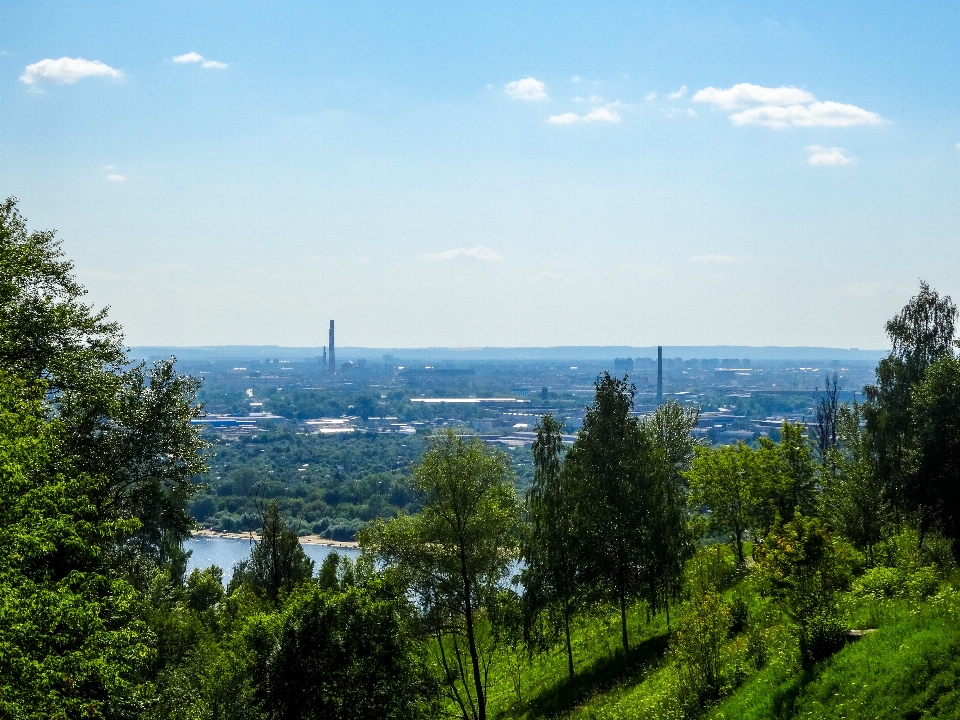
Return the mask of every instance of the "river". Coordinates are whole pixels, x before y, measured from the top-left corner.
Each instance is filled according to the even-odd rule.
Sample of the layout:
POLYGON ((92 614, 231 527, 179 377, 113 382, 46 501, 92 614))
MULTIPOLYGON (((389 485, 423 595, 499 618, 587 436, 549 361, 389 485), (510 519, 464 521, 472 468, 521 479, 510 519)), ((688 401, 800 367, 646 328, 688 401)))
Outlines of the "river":
MULTIPOLYGON (((225 585, 229 581, 235 564, 249 557, 252 544, 250 540, 244 539, 198 536, 184 542, 184 549, 191 552, 187 565, 188 574, 195 568, 204 569, 212 565, 217 565, 223 569, 225 585)), ((358 558, 359 552, 356 548, 301 543, 307 556, 314 560, 316 572, 327 555, 334 551, 354 559, 358 558)))

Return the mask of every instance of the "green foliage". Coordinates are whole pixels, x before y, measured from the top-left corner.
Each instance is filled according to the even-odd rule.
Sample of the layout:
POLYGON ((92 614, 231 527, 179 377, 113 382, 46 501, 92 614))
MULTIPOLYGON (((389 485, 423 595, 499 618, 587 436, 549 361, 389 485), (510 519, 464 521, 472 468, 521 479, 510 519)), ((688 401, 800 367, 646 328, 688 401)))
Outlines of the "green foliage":
POLYGON ((437 436, 414 471, 414 486, 422 494, 423 510, 414 516, 401 516, 391 521, 376 521, 360 533, 360 545, 394 570, 417 597, 422 620, 435 640, 434 652, 445 677, 450 698, 464 717, 485 718, 490 669, 497 647, 497 635, 484 620, 485 611, 497 602, 505 576, 519 555, 520 511, 511 477, 509 461, 500 451, 493 450, 476 439, 466 439, 449 432, 437 436))
POLYGON ((199 613, 205 612, 219 603, 224 598, 223 577, 223 571, 215 564, 203 570, 195 568, 188 577, 186 585, 187 603, 190 608, 199 613))
POLYGON ((960 358, 946 353, 928 367, 922 381, 914 386, 911 407, 911 419, 916 431, 916 467, 907 484, 907 490, 915 507, 920 508, 924 531, 934 527, 940 528, 951 538, 960 539, 960 487, 956 481, 960 470, 960 358))
POLYGON ((735 446, 721 446, 717 448, 699 447, 686 478, 690 488, 689 503, 693 509, 708 508, 708 527, 713 531, 727 535, 733 544, 740 564, 744 562, 743 542, 758 513, 762 498, 762 483, 761 468, 755 451, 743 443, 739 443, 735 446))
POLYGON ((136 713, 149 691, 140 674, 151 654, 146 628, 136 619, 137 599, 133 586, 109 572, 109 551, 114 543, 136 530, 136 522, 101 519, 91 498, 99 489, 99 479, 66 471, 71 463, 62 453, 62 425, 47 421, 41 385, 30 387, 0 372, 0 496, 5 500, 0 506, 0 715, 11 717, 120 717, 136 713))
POLYGON ((314 564, 305 554, 296 534, 286 524, 275 501, 268 504, 261 525, 260 537, 253 547, 249 560, 242 561, 236 566, 228 591, 239 585, 247 585, 256 593, 274 602, 283 593, 290 593, 299 584, 311 578, 314 564))
POLYGON ((841 623, 836 599, 838 592, 848 586, 852 567, 852 558, 819 519, 805 517, 798 514, 788 523, 774 527, 754 554, 773 595, 779 601, 796 626, 802 662, 806 667, 827 656, 842 643, 845 630, 841 623))
POLYGON ((349 587, 339 592, 322 591, 318 588, 305 588, 290 598, 278 616, 264 619, 246 631, 255 639, 256 657, 253 673, 257 683, 257 696, 267 716, 289 719, 340 718, 344 720, 372 718, 401 719, 435 716, 438 694, 435 682, 420 658, 398 610, 398 602, 389 589, 375 586, 367 588, 349 587))
POLYGON ((698 707, 705 700, 713 699, 719 696, 723 678, 723 659, 724 647, 733 623, 730 608, 716 592, 711 591, 684 604, 671 640, 671 651, 680 675, 681 703, 687 707, 698 707))
POLYGON ((885 327, 893 345, 891 353, 877 365, 876 384, 865 388, 867 399, 864 414, 877 474, 901 513, 919 514, 922 530, 932 529, 938 521, 953 521, 943 515, 944 506, 941 499, 943 460, 954 453, 949 439, 941 435, 942 447, 930 446, 930 440, 937 436, 941 425, 949 435, 951 403, 955 403, 956 391, 951 389, 956 380, 956 374, 949 361, 952 356, 957 309, 948 295, 942 297, 922 281, 920 291, 885 327), (914 388, 923 383, 928 369, 944 359, 931 378, 914 408, 914 388), (933 413, 935 418, 926 423, 921 408, 933 413), (925 452, 919 450, 925 444, 925 452))
POLYGON ((892 510, 887 492, 876 468, 870 446, 870 439, 863 425, 863 407, 855 401, 851 405, 840 406, 836 420, 838 444, 827 452, 821 474, 822 491, 819 501, 820 515, 824 518, 857 548, 866 553, 870 562, 874 562, 874 549, 885 537, 892 523, 892 510))
POLYGON ((524 633, 529 644, 543 645, 542 638, 553 642, 562 634, 568 662, 568 671, 571 678, 574 674, 574 664, 570 635, 570 625, 583 589, 580 580, 578 552, 580 548, 576 534, 577 516, 575 476, 563 463, 562 424, 546 414, 537 426, 537 438, 532 447, 535 467, 534 482, 527 496, 527 507, 529 531, 522 548, 524 567, 521 577, 524 589, 524 633), (549 629, 549 633, 535 632, 543 628, 549 629))

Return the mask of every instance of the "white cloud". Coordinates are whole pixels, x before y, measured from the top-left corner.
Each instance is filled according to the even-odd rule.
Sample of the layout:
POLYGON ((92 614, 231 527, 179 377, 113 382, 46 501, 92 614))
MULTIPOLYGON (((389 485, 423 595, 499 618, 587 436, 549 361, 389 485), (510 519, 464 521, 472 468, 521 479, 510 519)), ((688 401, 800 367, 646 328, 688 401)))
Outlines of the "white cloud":
POLYGON ((960 152, 960 142, 959 142, 955 145, 955 149, 959 152, 960 152))
POLYGON ((753 105, 782 106, 795 105, 814 101, 816 97, 807 91, 791 86, 782 86, 778 88, 770 88, 747 83, 740 83, 728 89, 722 89, 710 87, 698 91, 691 99, 695 102, 705 102, 724 110, 728 110, 753 105))
POLYGON ((770 127, 781 128, 790 125, 804 127, 847 127, 861 125, 874 125, 882 123, 882 119, 878 114, 852 105, 830 101, 812 103, 808 106, 796 105, 785 107, 768 106, 748 109, 729 116, 733 125, 762 125, 770 127))
POLYGON ((124 78, 122 72, 99 61, 89 61, 82 58, 62 57, 56 60, 45 59, 27 66, 24 73, 18 80, 28 85, 34 85, 41 82, 48 82, 58 84, 71 84, 85 77, 107 77, 117 80, 124 78))
POLYGON ((615 110, 610 109, 618 106, 620 103, 612 103, 610 105, 593 109, 588 113, 582 116, 569 112, 562 114, 548 117, 548 122, 552 124, 564 125, 568 125, 597 122, 618 123, 621 121, 621 117, 615 110))
POLYGON ((669 94, 670 99, 681 99, 687 94, 688 90, 687 86, 683 85, 680 89, 675 92, 669 94))
POLYGON ((510 82, 505 85, 504 90, 506 94, 515 99, 527 102, 534 101, 542 101, 549 100, 548 94, 547 96, 545 83, 539 81, 532 77, 528 77, 523 79, 510 82))
POLYGON ((110 182, 117 183, 123 183, 127 181, 127 178, 121 174, 112 173, 107 175, 106 175, 105 179, 110 182))
POLYGON ((698 255, 691 258, 691 262, 701 264, 729 264, 734 262, 736 258, 730 255, 712 254, 706 255, 698 255))
POLYGON ((582 79, 580 78, 581 77, 576 75, 572 77, 571 81, 574 83, 580 83, 582 79))
POLYGON ((178 63, 197 63, 204 60, 203 56, 195 52, 191 51, 192 52, 173 57, 173 62, 178 63))
POLYGON ((425 259, 437 261, 448 261, 453 260, 459 257, 466 257, 484 261, 499 261, 503 257, 496 252, 482 245, 471 248, 458 248, 431 254, 422 255, 425 259))
POLYGON ((853 158, 845 156, 842 148, 836 147, 832 147, 828 148, 816 145, 812 145, 805 148, 809 155, 807 162, 812 165, 819 166, 841 166, 851 163, 853 158))
POLYGON ((209 69, 224 69, 228 67, 226 63, 210 60, 206 60, 203 56, 198 53, 191 51, 191 52, 173 57, 173 62, 183 64, 196 63, 200 63, 202 68, 209 69))
POLYGON ((658 94, 654 91, 650 91, 645 97, 645 101, 649 102, 655 100, 658 94))
POLYGON ((581 122, 581 117, 575 113, 571 112, 569 112, 558 115, 548 117, 548 122, 554 124, 562 125, 575 124, 581 122))
POLYGON ((884 121, 878 114, 853 105, 831 101, 818 101, 810 92, 794 87, 768 88, 748 83, 742 83, 727 89, 709 87, 699 91, 693 96, 692 101, 708 103, 721 110, 745 109, 730 114, 729 118, 735 126, 758 125, 777 128, 792 126, 803 127, 845 127, 880 124, 884 121))

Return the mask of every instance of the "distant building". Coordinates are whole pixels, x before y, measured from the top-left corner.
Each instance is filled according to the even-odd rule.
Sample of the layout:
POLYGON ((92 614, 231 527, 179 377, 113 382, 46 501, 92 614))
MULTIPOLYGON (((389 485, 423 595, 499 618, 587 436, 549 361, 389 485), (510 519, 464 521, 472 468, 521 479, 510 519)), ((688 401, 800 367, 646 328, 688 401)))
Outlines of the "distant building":
POLYGON ((331 318, 329 328, 329 364, 328 368, 331 373, 336 373, 335 348, 334 325, 334 320, 331 318))

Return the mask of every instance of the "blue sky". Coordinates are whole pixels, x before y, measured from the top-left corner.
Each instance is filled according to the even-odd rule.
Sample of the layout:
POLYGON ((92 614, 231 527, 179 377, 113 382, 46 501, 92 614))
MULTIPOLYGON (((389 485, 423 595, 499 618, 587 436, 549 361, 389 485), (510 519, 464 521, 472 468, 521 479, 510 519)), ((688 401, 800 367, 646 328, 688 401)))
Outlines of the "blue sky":
POLYGON ((0 5, 0 194, 17 196, 32 228, 56 228, 95 304, 110 305, 132 344, 322 344, 332 316, 342 344, 371 346, 623 344, 885 346, 883 324, 926 279, 941 292, 960 295, 960 43, 960 6, 945 3, 553 3, 9 2, 0 5))

